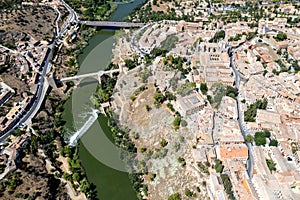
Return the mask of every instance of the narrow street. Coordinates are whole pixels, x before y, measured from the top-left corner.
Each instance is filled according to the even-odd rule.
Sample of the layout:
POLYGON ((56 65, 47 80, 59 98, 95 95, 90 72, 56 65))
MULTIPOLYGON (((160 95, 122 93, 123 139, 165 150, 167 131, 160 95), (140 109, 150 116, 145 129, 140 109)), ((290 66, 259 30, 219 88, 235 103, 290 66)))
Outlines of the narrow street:
MULTIPOLYGON (((254 161, 252 149, 252 144, 245 141, 246 146, 247 144, 248 150, 248 156, 249 154, 247 165, 247 169, 249 177, 252 178, 253 174, 254 161)), ((240 77, 239 73, 236 68, 234 64, 234 57, 233 59, 234 54, 234 50, 232 50, 230 49, 229 53, 230 61, 230 65, 232 68, 234 73, 235 79, 235 88, 237 88, 239 93, 239 85, 241 77, 240 77)), ((240 103, 239 95, 238 95, 236 100, 237 104, 238 118, 238 123, 242 134, 244 138, 245 139, 248 134, 243 125, 243 114, 240 108, 240 103)))

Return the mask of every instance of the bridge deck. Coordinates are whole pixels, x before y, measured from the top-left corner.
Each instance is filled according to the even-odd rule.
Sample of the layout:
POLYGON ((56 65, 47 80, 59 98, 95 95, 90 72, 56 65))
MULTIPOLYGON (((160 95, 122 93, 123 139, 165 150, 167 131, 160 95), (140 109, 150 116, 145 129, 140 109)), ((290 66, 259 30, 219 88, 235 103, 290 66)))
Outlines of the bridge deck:
POLYGON ((86 74, 78 75, 71 77, 67 77, 60 79, 61 82, 73 80, 78 80, 83 79, 89 77, 96 77, 101 76, 105 74, 116 73, 116 72, 120 72, 120 69, 116 69, 114 70, 104 71, 100 71, 86 74))
POLYGON ((114 27, 123 28, 138 27, 142 27, 146 24, 142 23, 125 22, 121 22, 105 21, 79 21, 79 23, 89 25, 87 26, 92 26, 109 27, 114 27))

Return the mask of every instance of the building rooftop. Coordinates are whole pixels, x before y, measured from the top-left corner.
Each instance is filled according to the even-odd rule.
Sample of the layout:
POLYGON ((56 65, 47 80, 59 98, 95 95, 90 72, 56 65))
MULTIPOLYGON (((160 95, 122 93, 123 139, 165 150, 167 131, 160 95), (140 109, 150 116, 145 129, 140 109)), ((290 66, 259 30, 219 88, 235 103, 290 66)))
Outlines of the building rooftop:
POLYGON ((190 114, 199 111, 205 105, 205 101, 201 95, 197 92, 194 92, 191 94, 177 99, 177 104, 179 108, 179 112, 183 113, 183 115, 190 114))
POLYGON ((238 159, 247 159, 248 157, 248 149, 246 145, 244 144, 237 144, 239 145, 234 144, 232 145, 220 146, 220 158, 223 159, 235 158, 238 159))

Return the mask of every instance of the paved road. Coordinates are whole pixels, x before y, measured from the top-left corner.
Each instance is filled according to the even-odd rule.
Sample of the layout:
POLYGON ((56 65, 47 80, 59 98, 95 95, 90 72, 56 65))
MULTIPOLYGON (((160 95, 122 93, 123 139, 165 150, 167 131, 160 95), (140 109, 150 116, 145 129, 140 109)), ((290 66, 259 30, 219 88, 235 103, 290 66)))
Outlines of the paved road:
POLYGON ((51 69, 51 65, 50 62, 52 58, 53 54, 53 49, 55 45, 67 29, 71 23, 72 22, 78 22, 78 18, 77 15, 72 8, 67 5, 63 0, 61 0, 61 3, 69 10, 70 14, 70 15, 66 23, 63 28, 48 47, 49 48, 42 64, 42 68, 41 77, 38 83, 38 86, 37 91, 30 103, 31 104, 29 110, 24 113, 10 124, 6 130, 2 133, 1 132, 0 143, 4 143, 6 139, 10 136, 11 132, 18 127, 23 124, 29 124, 31 120, 36 114, 40 108, 45 96, 49 86, 45 78, 47 74, 51 69))
POLYGON ((61 37, 66 31, 72 22, 74 23, 78 23, 78 17, 75 11, 66 3, 62 0, 60 0, 60 3, 64 5, 69 12, 70 14, 66 22, 60 32, 57 36, 56 39, 62 38, 61 37))
POLYGON ((48 56, 44 59, 43 66, 43 70, 41 74, 41 77, 38 83, 38 88, 36 93, 30 103, 31 105, 29 110, 21 115, 21 116, 12 122, 5 131, 3 136, 0 137, 0 143, 4 143, 7 138, 9 137, 11 132, 22 124, 29 123, 34 116, 35 116, 41 105, 44 99, 44 98, 49 86, 45 79, 46 74, 49 69, 48 68, 52 66, 48 64, 52 58, 52 53, 54 45, 55 44, 53 44, 49 47, 50 51, 47 55, 48 56))
MULTIPOLYGON (((252 178, 253 174, 254 160, 252 149, 252 145, 253 144, 245 142, 248 148, 248 153, 249 155, 247 165, 247 169, 249 177, 252 178)), ((237 103, 238 119, 238 123, 242 134, 244 138, 245 139, 248 134, 246 130, 244 129, 243 120, 243 114, 240 108, 240 103, 239 94, 237 97, 237 103)), ((235 75, 235 86, 239 91, 240 75, 236 68, 234 64, 234 60, 233 58, 234 54, 234 50, 230 50, 229 54, 230 58, 230 65, 232 68, 235 75)))

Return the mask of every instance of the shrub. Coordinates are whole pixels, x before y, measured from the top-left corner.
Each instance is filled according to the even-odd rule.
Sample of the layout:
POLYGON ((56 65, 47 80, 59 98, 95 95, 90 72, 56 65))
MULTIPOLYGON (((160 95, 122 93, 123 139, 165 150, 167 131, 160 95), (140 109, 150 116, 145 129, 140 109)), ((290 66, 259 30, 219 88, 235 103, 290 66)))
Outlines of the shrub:
POLYGON ((277 148, 278 144, 278 141, 274 139, 270 141, 269 146, 276 146, 277 148))

